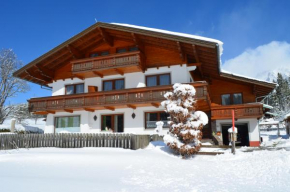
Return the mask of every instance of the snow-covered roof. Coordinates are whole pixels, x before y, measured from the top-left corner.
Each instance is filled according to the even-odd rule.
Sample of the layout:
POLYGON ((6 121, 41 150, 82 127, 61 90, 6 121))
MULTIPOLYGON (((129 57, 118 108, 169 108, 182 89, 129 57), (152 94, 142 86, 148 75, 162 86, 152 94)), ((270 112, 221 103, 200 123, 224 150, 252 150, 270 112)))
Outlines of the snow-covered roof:
POLYGON ((263 106, 264 108, 273 109, 273 106, 268 105, 263 103, 263 106))
POLYGON ((272 84, 273 85, 277 85, 275 83, 263 80, 262 80, 255 78, 250 77, 238 74, 227 71, 223 69, 221 69, 221 72, 229 75, 240 77, 255 81, 261 82, 264 83, 272 84))
POLYGON ((279 124, 279 121, 270 121, 268 122, 262 122, 258 124, 260 125, 274 125, 279 124))
POLYGON ((223 48, 222 49, 223 42, 215 39, 204 37, 196 35, 189 34, 177 32, 175 32, 159 29, 146 27, 134 25, 129 24, 117 23, 111 23, 111 24, 123 26, 128 27, 139 29, 150 31, 161 33, 172 35, 183 37, 189 38, 196 39, 209 42, 216 43, 219 45, 220 51, 220 55, 222 54, 223 48))

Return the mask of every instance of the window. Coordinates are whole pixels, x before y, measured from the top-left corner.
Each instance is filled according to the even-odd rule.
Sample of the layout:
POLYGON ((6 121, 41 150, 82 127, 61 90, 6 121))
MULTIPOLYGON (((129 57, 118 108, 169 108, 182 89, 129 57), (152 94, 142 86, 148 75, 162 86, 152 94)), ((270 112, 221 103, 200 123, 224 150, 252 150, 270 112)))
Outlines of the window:
POLYGON ((90 57, 94 57, 103 56, 109 55, 109 51, 101 51, 93 53, 92 54, 91 52, 90 57))
POLYGON ((162 85, 170 85, 171 83, 170 74, 161 74, 159 75, 154 75, 146 76, 146 86, 148 87, 162 85))
POLYGON ((63 131, 74 132, 80 132, 80 116, 68 116, 64 117, 55 117, 55 132, 58 133, 63 131))
POLYGON ((66 85, 65 91, 66 89, 66 95, 77 94, 84 93, 84 84, 82 83, 83 84, 78 84, 66 85))
POLYGON ((242 98, 242 93, 235 93, 233 94, 224 94, 221 96, 222 100, 222 105, 242 104, 243 103, 242 98))
POLYGON ((116 80, 111 80, 103 81, 103 91, 118 90, 124 89, 125 88, 124 83, 124 79, 114 79, 116 80))
POLYGON ((162 112, 146 112, 145 115, 145 128, 147 129, 154 128, 158 127, 156 126, 156 122, 161 121, 165 122, 164 123, 163 128, 169 128, 168 120, 169 114, 165 112, 161 111, 162 112))
POLYGON ((119 48, 121 49, 117 49, 117 53, 122 53, 127 52, 127 49, 125 48, 119 48))
POLYGON ((127 47, 119 48, 115 51, 118 53, 120 53, 131 52, 138 51, 138 47, 134 46, 130 47, 127 47))

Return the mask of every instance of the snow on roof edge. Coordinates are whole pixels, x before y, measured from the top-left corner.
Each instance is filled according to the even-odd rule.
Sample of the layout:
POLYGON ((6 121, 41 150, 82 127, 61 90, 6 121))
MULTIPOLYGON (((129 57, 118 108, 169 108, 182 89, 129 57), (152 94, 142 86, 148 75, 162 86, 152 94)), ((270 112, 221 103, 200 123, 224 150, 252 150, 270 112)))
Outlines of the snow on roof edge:
POLYGON ((227 71, 223 69, 221 69, 221 72, 231 75, 232 75, 245 78, 252 80, 258 81, 261 82, 273 84, 278 85, 275 83, 271 82, 263 80, 262 80, 255 78, 247 76, 234 73, 227 71))
POLYGON ((146 27, 134 25, 121 23, 110 23, 112 24, 122 26, 134 28, 150 31, 162 33, 172 35, 184 37, 195 39, 211 42, 216 43, 218 44, 220 51, 220 55, 222 55, 223 49, 223 42, 219 40, 195 35, 184 33, 178 32, 174 32, 166 30, 153 28, 146 27))

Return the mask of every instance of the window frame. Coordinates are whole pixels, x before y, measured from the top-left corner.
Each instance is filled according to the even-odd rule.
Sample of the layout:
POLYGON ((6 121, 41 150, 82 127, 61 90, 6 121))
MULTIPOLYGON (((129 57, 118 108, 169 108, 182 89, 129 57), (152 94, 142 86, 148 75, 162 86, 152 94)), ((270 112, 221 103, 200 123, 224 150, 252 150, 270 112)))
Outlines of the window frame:
MULTIPOLYGON (((144 125, 145 123, 144 128, 149 130, 156 129, 154 128, 147 128, 146 117, 148 113, 157 113, 157 121, 161 121, 160 118, 160 113, 167 113, 164 111, 146 111, 148 112, 144 112, 144 125)), ((168 127, 162 127, 165 128, 170 128, 168 127)), ((170 121, 169 119, 168 121, 170 121)))
MULTIPOLYGON (((124 84, 124 88, 125 90, 125 78, 117 78, 119 79, 115 79, 103 80, 102 83, 102 91, 112 91, 116 90, 115 87, 115 82, 118 80, 123 80, 124 84), (111 80, 112 84, 112 90, 104 90, 104 86, 105 82, 110 82, 111 80)), ((119 89, 122 90, 123 90, 123 89, 119 89)))
POLYGON ((221 94, 221 105, 223 106, 227 106, 227 105, 223 105, 222 102, 222 96, 225 95, 230 95, 230 104, 229 105, 241 105, 239 104, 234 104, 233 100, 234 101, 233 97, 234 99, 233 95, 236 94, 241 94, 241 98, 242 102, 241 104, 245 103, 244 102, 243 97, 243 93, 242 92, 238 92, 236 93, 225 93, 221 94))
POLYGON ((131 46, 121 47, 116 48, 116 52, 117 54, 128 53, 133 52, 140 51, 138 47, 134 45, 131 46), (123 49, 127 50, 123 52, 119 52, 117 51, 121 50, 123 49), (129 49, 134 48, 137 50, 132 50, 132 51, 129 49))
POLYGON ((57 130, 56 124, 57 126, 57 120, 55 119, 59 118, 72 117, 79 117, 79 124, 80 122, 79 128, 81 128, 81 115, 64 115, 62 116, 55 116, 54 119, 54 133, 56 133, 56 128, 57 130))
POLYGON ((110 54, 110 50, 104 50, 100 51, 90 52, 88 56, 90 57, 88 58, 102 57, 111 55, 110 54), (107 55, 103 55, 101 54, 105 52, 109 52, 108 53, 107 55), (94 54, 98 54, 98 56, 91 56, 94 54))
MULTIPOLYGON (((169 75, 169 85, 173 84, 172 83, 171 78, 171 73, 163 73, 161 74, 147 75, 146 74, 145 79, 146 87, 148 87, 147 82, 148 77, 151 77, 156 76, 157 80, 157 85, 155 86, 162 86, 164 85, 160 85, 160 76, 165 75, 169 75)), ((152 85, 151 87, 153 87, 152 85)))
POLYGON ((71 84, 65 85, 65 95, 72 95, 77 94, 81 94, 85 93, 85 84, 83 83, 78 83, 74 84, 71 84), (77 85, 81 85, 82 84, 84 88, 83 93, 76 93, 76 87, 77 85), (67 94, 67 87, 69 86, 74 86, 74 90, 73 94, 67 94))

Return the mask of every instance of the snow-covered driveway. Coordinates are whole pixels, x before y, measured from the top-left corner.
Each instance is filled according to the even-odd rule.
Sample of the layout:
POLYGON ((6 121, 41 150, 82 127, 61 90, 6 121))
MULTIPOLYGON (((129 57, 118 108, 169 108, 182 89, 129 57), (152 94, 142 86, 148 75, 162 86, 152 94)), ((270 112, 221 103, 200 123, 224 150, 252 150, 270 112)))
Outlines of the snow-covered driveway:
POLYGON ((71 149, 47 148, 30 149, 30 150, 23 149, 6 152, 0 150, 0 192, 41 192, 108 191, 213 191, 248 191, 264 191, 289 191, 290 171, 290 152, 282 150, 278 151, 257 151, 250 153, 243 153, 238 151, 236 156, 229 154, 214 156, 197 156, 191 159, 183 160, 176 156, 169 154, 166 147, 158 144, 155 146, 151 145, 148 149, 134 151, 130 150, 107 148, 93 148, 71 149))

